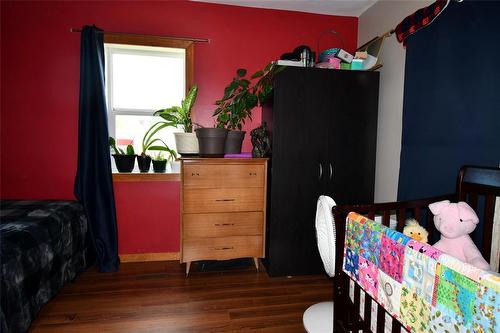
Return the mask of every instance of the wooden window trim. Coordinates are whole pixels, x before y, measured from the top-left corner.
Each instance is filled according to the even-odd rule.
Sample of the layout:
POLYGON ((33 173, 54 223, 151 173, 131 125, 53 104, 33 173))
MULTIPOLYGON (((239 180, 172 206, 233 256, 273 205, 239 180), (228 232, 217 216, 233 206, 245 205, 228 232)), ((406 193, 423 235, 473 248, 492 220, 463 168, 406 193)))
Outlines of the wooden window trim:
POLYGON ((194 41, 173 39, 155 36, 133 35, 120 35, 109 33, 104 33, 104 43, 113 44, 139 45, 144 46, 168 47, 173 48, 181 48, 185 50, 185 61, 186 95, 190 89, 194 84, 194 41))
POLYGON ((112 176, 113 182, 149 182, 166 181, 170 181, 179 182, 181 179, 180 173, 113 173, 112 176))

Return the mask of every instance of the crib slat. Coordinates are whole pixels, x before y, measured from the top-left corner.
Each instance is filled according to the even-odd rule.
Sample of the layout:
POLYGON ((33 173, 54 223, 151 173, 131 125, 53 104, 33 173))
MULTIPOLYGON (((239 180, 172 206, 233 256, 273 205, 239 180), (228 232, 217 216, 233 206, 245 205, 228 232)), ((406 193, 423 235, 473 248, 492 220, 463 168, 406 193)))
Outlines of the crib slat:
POLYGON ((383 213, 383 217, 382 224, 388 227, 390 226, 390 211, 386 210, 383 213))
POLYGON ((393 318, 392 321, 392 328, 391 333, 401 333, 401 324, 397 319, 393 318))
POLYGON ((378 305, 377 312, 377 333, 384 333, 385 329, 385 309, 380 305, 378 305))
POLYGON ((418 206, 417 208, 416 206, 414 214, 414 219, 418 221, 420 223, 422 222, 420 221, 421 215, 421 210, 418 206))
POLYGON ((354 293, 354 310, 356 311, 355 314, 355 318, 357 318, 359 317, 358 313, 360 312, 360 286, 356 283, 355 282, 354 293))
POLYGON ((404 208, 400 208, 398 211, 398 217, 397 215, 398 222, 396 230, 401 232, 403 229, 405 224, 406 216, 406 212, 404 208))
POLYGON ((364 320, 363 318, 365 325, 362 332, 366 333, 371 333, 370 327, 371 321, 371 310, 372 298, 366 293, 365 292, 364 312, 364 320))
POLYGON ((429 232, 428 239, 429 243, 433 242, 433 236, 436 230, 433 221, 433 215, 431 211, 429 209, 427 212, 426 230, 429 232))
MULTIPOLYGON (((484 219, 483 224, 484 222, 483 230, 493 230, 493 221, 495 205, 495 201, 496 197, 493 195, 486 195, 485 198, 484 219)), ((491 249, 492 239, 492 232, 483 232, 483 242, 482 247, 483 247, 482 251, 481 251, 486 261, 490 262, 491 249)))
POLYGON ((474 209, 474 211, 477 211, 478 195, 475 193, 470 193, 469 196, 468 205, 469 203, 470 207, 474 209))

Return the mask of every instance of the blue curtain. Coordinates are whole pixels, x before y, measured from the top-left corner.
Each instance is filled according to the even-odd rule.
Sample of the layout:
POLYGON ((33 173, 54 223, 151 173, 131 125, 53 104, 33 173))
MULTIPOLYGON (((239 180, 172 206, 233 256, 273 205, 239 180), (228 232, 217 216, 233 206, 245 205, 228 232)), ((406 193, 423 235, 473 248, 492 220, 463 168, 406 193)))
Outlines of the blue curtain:
POLYGON ((104 59, 103 32, 94 26, 85 26, 81 33, 80 95, 79 116, 78 165, 74 189, 75 195, 84 206, 87 214, 90 232, 95 246, 96 258, 98 267, 101 272, 117 272, 119 265, 116 217, 108 140, 108 124, 105 94, 104 59))
POLYGON ((466 1, 458 3, 452 1, 449 5, 433 23, 407 38, 403 119, 402 146, 398 193, 398 200, 407 200, 455 192, 456 179, 460 166, 465 165, 499 166, 500 157, 500 1, 466 1))

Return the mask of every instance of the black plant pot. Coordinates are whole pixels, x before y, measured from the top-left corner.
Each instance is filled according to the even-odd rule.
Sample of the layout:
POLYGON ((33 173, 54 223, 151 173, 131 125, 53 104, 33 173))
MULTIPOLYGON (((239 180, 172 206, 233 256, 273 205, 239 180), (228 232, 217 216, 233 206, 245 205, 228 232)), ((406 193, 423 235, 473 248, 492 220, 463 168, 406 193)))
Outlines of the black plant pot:
POLYGON ((223 157, 224 153, 225 143, 228 131, 227 129, 219 128, 199 128, 195 130, 199 145, 199 153, 200 157, 223 157))
POLYGON ((115 163, 118 171, 124 173, 131 173, 134 168, 135 163, 136 155, 121 155, 113 154, 112 156, 114 157, 115 163))
POLYGON ((165 173, 166 170, 167 160, 162 160, 158 161, 154 160, 152 161, 153 165, 153 169, 155 173, 165 173))
POLYGON ((224 152, 225 150, 225 154, 239 154, 241 153, 242 143, 244 139, 246 131, 229 131, 226 138, 225 147, 224 152))
POLYGON ((146 155, 137 155, 137 161, 140 172, 145 173, 149 172, 151 163, 151 157, 146 155))

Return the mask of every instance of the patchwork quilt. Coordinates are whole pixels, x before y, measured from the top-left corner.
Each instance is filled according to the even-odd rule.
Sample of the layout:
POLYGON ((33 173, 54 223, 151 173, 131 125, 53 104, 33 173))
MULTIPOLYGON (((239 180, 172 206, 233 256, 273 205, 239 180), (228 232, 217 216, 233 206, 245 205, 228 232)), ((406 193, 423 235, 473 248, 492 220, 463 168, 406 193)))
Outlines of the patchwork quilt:
POLYGON ((79 272, 85 269, 91 261, 89 257, 90 252, 87 239, 87 221, 83 208, 77 201, 0 201, 1 206, 0 217, 0 300, 1 304, 0 313, 0 332, 25 332, 40 309, 46 303, 68 282, 73 280, 79 272))
POLYGON ((462 333, 500 333, 500 275, 478 269, 440 251, 427 244, 421 243, 356 213, 349 213, 347 220, 343 270, 367 293, 390 313, 392 317, 400 321, 409 332, 449 333, 453 332, 462 333))

